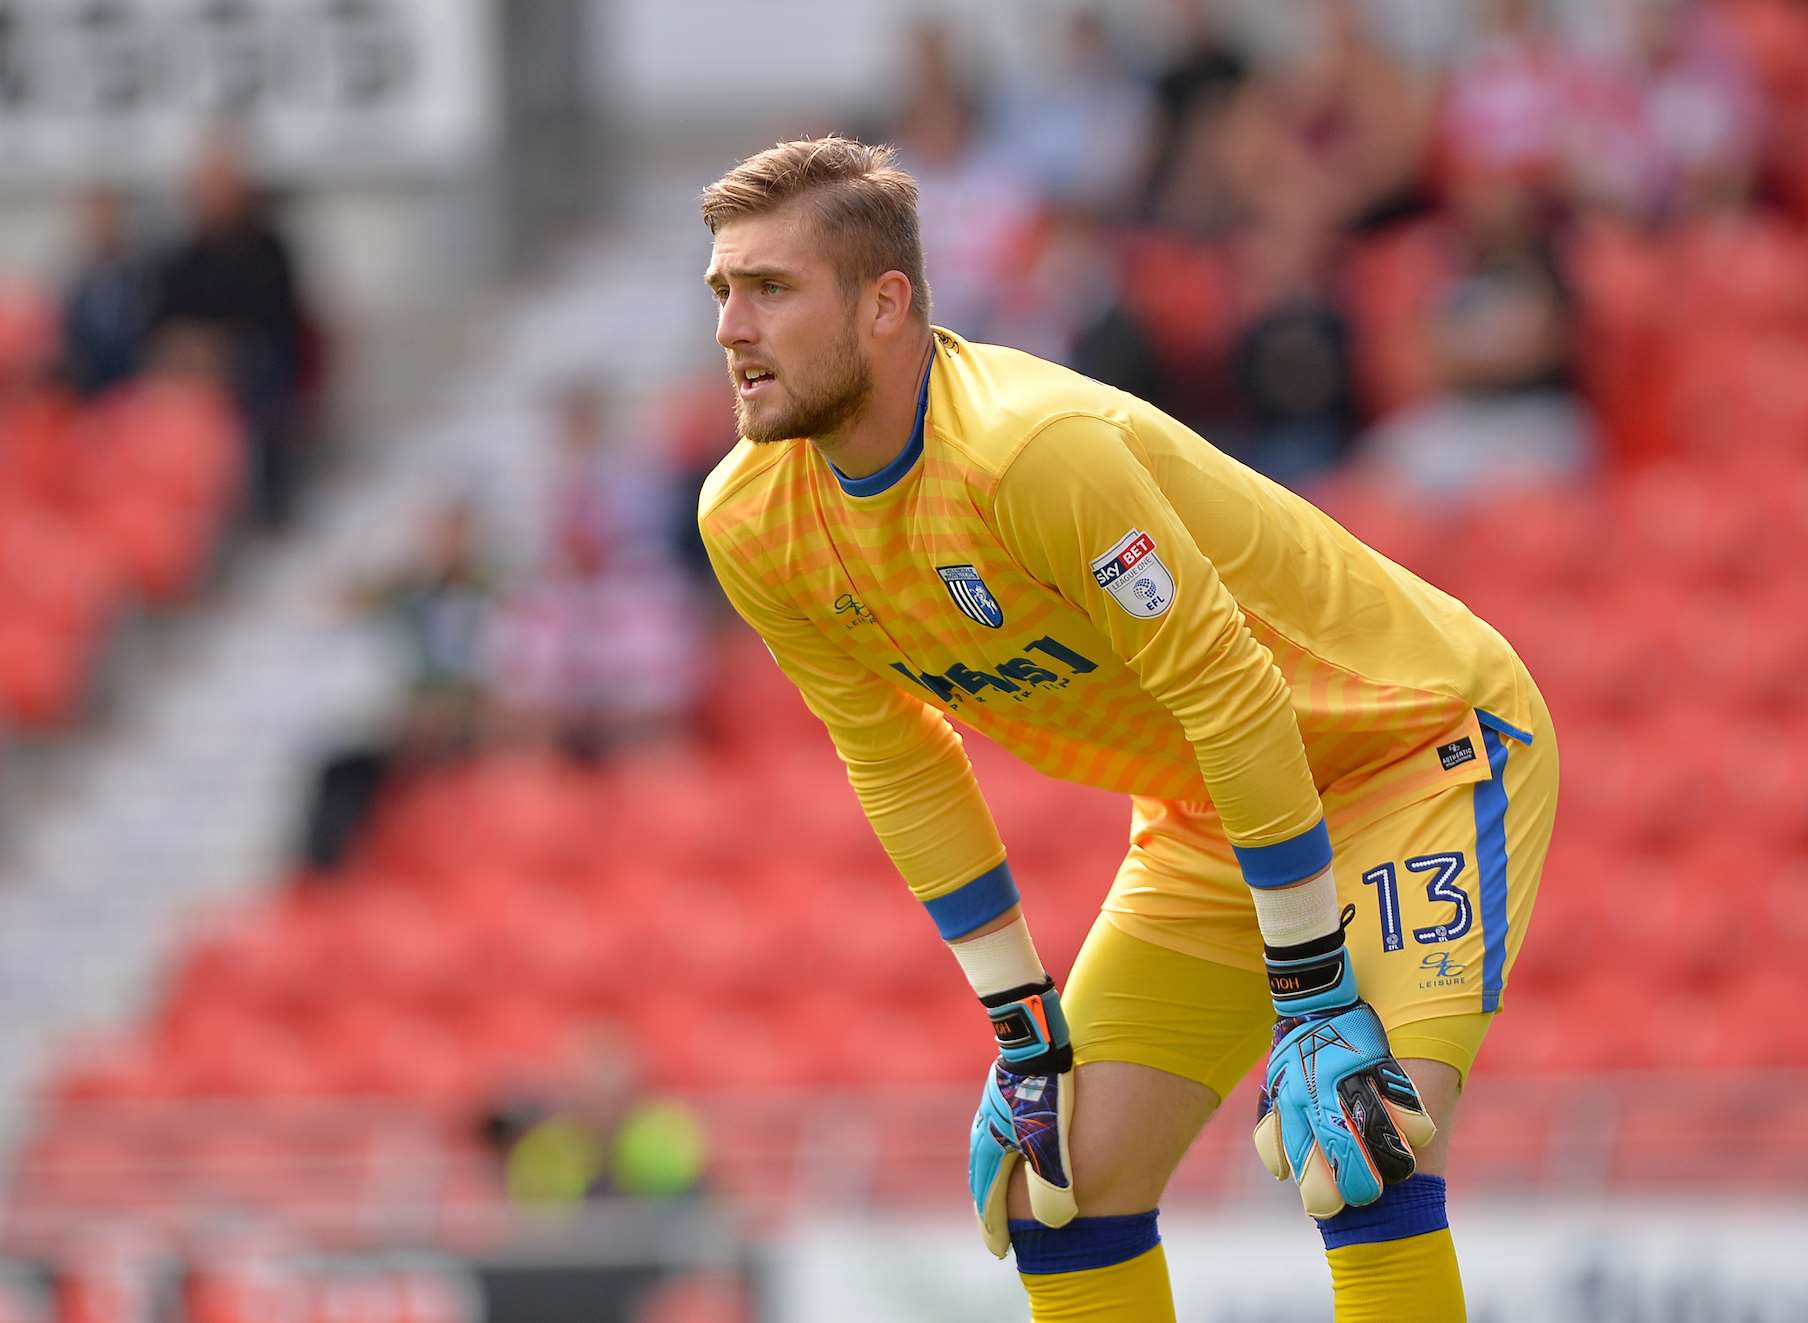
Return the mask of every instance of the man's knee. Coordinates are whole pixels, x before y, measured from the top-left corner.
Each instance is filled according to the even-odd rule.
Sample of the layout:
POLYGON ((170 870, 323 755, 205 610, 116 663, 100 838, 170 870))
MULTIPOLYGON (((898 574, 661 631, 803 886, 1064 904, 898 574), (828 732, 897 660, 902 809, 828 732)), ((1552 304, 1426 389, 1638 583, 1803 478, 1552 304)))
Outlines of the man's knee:
POLYGON ((1461 1090, 1462 1079, 1455 1067, 1441 1061, 1409 1058, 1399 1062, 1412 1079, 1428 1114, 1438 1130, 1429 1147, 1415 1152, 1417 1170, 1420 1174, 1442 1176, 1446 1173, 1455 1113, 1461 1090))
MULTIPOLYGON (((1080 1065, 1075 1072, 1074 1111, 1069 1140, 1076 1202, 1082 1218, 1115 1217, 1146 1212, 1157 1206, 1172 1172, 1218 1103, 1217 1095, 1202 1084, 1150 1067, 1120 1062, 1093 1062, 1080 1065)), ((1012 1176, 1008 1205, 1009 1217, 1019 1220, 1031 1218, 1025 1176, 1020 1165, 1012 1176)))

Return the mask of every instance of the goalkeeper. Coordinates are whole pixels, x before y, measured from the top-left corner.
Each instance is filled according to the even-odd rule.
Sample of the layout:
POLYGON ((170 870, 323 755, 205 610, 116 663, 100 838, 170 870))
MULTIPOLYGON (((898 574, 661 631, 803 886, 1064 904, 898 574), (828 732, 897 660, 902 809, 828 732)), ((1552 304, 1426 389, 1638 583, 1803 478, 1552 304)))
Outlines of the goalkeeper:
POLYGON ((1246 469, 1143 401, 1022 353, 965 340, 930 324, 913 182, 883 149, 835 137, 782 144, 742 162, 703 193, 714 246, 708 271, 743 437, 704 486, 699 527, 723 588, 828 729, 868 819, 971 982, 1000 1046, 971 1133, 968 1174, 982 1233, 993 1254, 1013 1253, 1036 1321, 1173 1319, 1156 1209, 1175 1164, 1238 1078, 1263 1062, 1256 1150, 1269 1171, 1292 1182, 1324 1237, 1339 1322, 1450 1323, 1465 1316, 1443 1178, 1459 1092, 1504 991, 1531 909, 1555 811, 1557 764, 1549 713, 1508 643, 1459 603, 1373 552, 1305 501, 1246 469), (1129 850, 1063 990, 1038 957, 1002 845, 950 716, 1051 774, 1131 796, 1129 850))

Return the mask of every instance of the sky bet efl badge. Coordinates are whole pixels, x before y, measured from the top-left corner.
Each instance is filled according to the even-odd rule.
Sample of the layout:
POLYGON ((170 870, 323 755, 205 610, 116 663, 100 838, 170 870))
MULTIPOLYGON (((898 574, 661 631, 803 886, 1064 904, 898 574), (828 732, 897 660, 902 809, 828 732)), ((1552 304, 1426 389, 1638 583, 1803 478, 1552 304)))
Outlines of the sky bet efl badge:
POLYGON ((1002 610, 974 567, 970 565, 937 567, 938 573, 946 585, 954 601, 964 614, 981 624, 994 629, 1001 628, 1003 621, 1002 610))
POLYGON ((1106 589, 1125 610, 1140 618, 1152 618, 1163 614, 1171 605, 1174 594, 1174 583, 1170 572, 1159 558, 1152 537, 1132 528, 1113 548, 1091 562, 1091 568, 1100 587, 1106 589))

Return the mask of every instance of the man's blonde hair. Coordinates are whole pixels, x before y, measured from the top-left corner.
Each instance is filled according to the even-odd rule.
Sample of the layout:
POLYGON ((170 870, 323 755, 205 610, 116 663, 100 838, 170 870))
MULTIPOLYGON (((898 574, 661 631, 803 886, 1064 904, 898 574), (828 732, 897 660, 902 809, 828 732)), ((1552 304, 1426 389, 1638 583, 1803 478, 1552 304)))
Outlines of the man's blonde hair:
POLYGON ((867 145, 839 134, 781 143, 747 158, 702 192, 702 216, 712 235, 729 221, 774 211, 800 199, 806 206, 847 290, 894 269, 905 275, 912 286, 912 315, 927 325, 930 297, 925 275, 917 209, 918 188, 912 176, 895 165, 896 151, 887 145, 867 145))

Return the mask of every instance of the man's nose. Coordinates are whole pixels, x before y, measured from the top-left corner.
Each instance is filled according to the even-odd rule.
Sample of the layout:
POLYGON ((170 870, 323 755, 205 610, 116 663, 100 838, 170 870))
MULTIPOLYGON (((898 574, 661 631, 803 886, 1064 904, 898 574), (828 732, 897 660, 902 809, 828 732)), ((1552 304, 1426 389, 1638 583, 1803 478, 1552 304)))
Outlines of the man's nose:
POLYGON ((746 304, 731 292, 720 308, 716 336, 718 342, 725 350, 753 341, 753 327, 746 313, 746 304))

